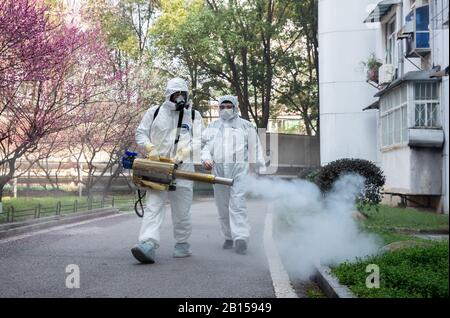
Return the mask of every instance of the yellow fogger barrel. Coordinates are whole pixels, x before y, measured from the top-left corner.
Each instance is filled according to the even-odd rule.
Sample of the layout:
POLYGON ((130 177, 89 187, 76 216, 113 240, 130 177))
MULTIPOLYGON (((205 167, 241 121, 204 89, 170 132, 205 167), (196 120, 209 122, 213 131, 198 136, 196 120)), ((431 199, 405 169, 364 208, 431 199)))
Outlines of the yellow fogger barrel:
POLYGON ((147 188, 164 191, 165 190, 174 191, 176 188, 176 179, 184 179, 213 184, 221 184, 229 186, 232 186, 234 181, 233 179, 218 177, 214 175, 210 174, 178 170, 178 164, 169 158, 160 157, 159 160, 153 160, 149 159, 137 158, 137 153, 127 151, 122 159, 122 164, 125 169, 132 169, 132 182, 139 188, 147 188))

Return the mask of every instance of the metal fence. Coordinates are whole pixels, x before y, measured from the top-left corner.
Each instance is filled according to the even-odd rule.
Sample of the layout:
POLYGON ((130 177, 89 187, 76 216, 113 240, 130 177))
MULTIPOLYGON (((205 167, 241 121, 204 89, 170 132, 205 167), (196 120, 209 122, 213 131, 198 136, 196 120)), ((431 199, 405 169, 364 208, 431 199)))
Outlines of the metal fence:
POLYGON ((30 219, 34 219, 42 217, 64 215, 72 213, 87 211, 106 207, 131 208, 134 201, 134 198, 104 197, 100 200, 96 200, 92 198, 88 198, 85 202, 80 202, 76 200, 72 203, 67 204, 60 201, 57 201, 54 206, 43 206, 40 202, 33 208, 21 209, 17 209, 13 206, 8 206, 0 216, 0 223, 19 221, 30 219))

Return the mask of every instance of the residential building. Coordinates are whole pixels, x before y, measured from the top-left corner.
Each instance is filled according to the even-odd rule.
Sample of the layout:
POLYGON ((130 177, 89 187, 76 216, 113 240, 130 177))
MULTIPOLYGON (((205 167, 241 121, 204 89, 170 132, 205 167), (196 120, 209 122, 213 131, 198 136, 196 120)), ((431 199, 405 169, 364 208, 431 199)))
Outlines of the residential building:
MULTIPOLYGON (((360 1, 366 3, 373 2, 372 10, 361 20, 359 14, 342 12, 344 17, 356 25, 363 22, 374 34, 369 31, 367 37, 373 42, 369 45, 364 41, 353 43, 347 42, 337 47, 334 54, 338 55, 347 54, 345 65, 357 66, 361 59, 351 51, 358 51, 360 46, 373 51, 376 63, 370 64, 366 86, 376 91, 360 90, 360 83, 354 83, 354 94, 348 94, 353 104, 357 104, 366 112, 377 117, 371 119, 376 126, 376 161, 385 173, 386 179, 384 200, 389 203, 428 207, 448 214, 449 209, 448 162, 448 120, 449 102, 448 71, 449 60, 448 23, 448 0, 384 0, 380 1, 360 1)), ((347 6, 356 2, 348 0, 333 1, 325 0, 319 2, 319 9, 328 10, 335 5, 347 6)), ((354 127, 336 123, 332 127, 337 131, 354 129, 354 127)), ((332 147, 342 147, 343 151, 354 141, 350 138, 348 142, 340 142, 332 147)), ((369 146, 374 147, 374 142, 365 135, 360 135, 361 142, 366 141, 369 146)), ((348 106, 345 101, 335 105, 336 112, 348 106)), ((323 136, 321 131, 321 145, 326 148, 327 135, 323 136)), ((354 157, 354 152, 349 151, 344 157, 354 157)), ((358 114, 353 117, 355 122, 363 118, 358 114)), ((367 129, 372 133, 373 125, 368 124, 367 129)), ((342 152, 334 152, 334 156, 343 156, 342 152)), ((321 83, 321 98, 325 93, 321 83)), ((364 13, 363 4, 358 7, 364 13)), ((322 62, 321 67, 326 68, 327 64, 322 62)), ((324 73, 337 70, 321 70, 324 73)), ((327 123, 321 120, 321 128, 327 123)), ((325 96, 325 104, 330 96, 325 96)), ((361 158, 368 158, 368 153, 361 158)))
POLYGON ((374 100, 373 95, 378 91, 366 83, 366 76, 361 63, 376 50, 376 29, 370 27, 362 22, 368 13, 366 9, 374 0, 318 0, 319 17, 318 36, 319 44, 320 120, 320 148, 321 166, 337 159, 350 157, 361 158, 377 162, 377 112, 364 112, 361 106, 371 104, 374 100))

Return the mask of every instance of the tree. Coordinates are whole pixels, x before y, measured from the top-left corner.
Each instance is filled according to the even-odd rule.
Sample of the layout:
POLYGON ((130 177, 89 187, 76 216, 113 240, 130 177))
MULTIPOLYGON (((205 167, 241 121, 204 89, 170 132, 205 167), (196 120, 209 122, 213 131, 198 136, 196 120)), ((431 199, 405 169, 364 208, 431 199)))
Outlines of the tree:
POLYGON ((63 137, 65 135, 65 131, 60 131, 54 134, 45 136, 40 140, 39 145, 33 153, 24 155, 25 159, 25 163, 22 159, 19 159, 15 174, 16 178, 27 173, 29 177, 32 175, 36 178, 38 183, 45 189, 60 190, 62 182, 61 183, 62 174, 66 173, 65 177, 67 178, 67 169, 74 168, 70 161, 70 158, 66 150, 66 143, 63 137), (42 178, 42 173, 44 174, 44 178, 42 178))
MULTIPOLYGON (((74 126, 84 120, 76 110, 95 98, 96 91, 85 82, 83 77, 77 75, 77 64, 84 47, 90 44, 95 45, 95 32, 84 32, 74 26, 66 26, 61 19, 49 19, 49 8, 34 0, 4 0, 0 6, 0 76, 0 202, 2 197, 4 186, 12 179, 17 168, 16 164, 19 159, 34 152, 44 138, 74 126)), ((34 160, 40 160, 39 156, 35 156, 34 160)))
POLYGON ((105 94, 104 99, 83 109, 86 118, 90 118, 79 125, 72 131, 70 137, 74 142, 68 141, 68 148, 72 157, 77 163, 78 179, 84 186, 88 195, 91 196, 96 185, 109 174, 107 185, 104 189, 105 194, 113 181, 122 171, 120 160, 127 148, 132 147, 135 127, 138 123, 141 111, 141 105, 137 97, 137 90, 133 91, 126 91, 121 87, 124 80, 129 81, 130 71, 118 79, 115 85, 107 84, 110 90, 105 94), (86 178, 81 178, 82 173, 86 178))
POLYGON ((117 1, 105 0, 89 0, 86 9, 87 13, 93 21, 100 23, 105 34, 109 47, 114 49, 115 63, 122 68, 127 68, 130 61, 141 62, 145 54, 149 47, 149 41, 148 30, 155 12, 155 7, 158 1, 148 0, 121 0, 117 1))
POLYGON ((169 74, 158 65, 154 64, 154 59, 155 51, 149 36, 149 28, 153 21, 156 9, 159 5, 159 1, 139 0, 120 0, 116 1, 108 0, 90 0, 85 10, 91 21, 91 23, 100 25, 114 63, 114 72, 126 72, 133 69, 133 83, 124 82, 124 87, 135 84, 135 88, 129 87, 127 89, 137 89, 139 98, 146 107, 160 103, 163 96, 163 87, 167 81, 169 74))
MULTIPOLYGON (((155 47, 152 47, 153 57, 156 61, 155 63, 169 75, 173 77, 177 76, 187 79, 191 85, 191 94, 190 98, 195 108, 202 112, 206 109, 211 98, 210 90, 216 87, 211 79, 198 62, 198 59, 194 57, 196 53, 191 45, 184 45, 189 37, 186 27, 187 19, 203 10, 203 1, 195 0, 189 3, 183 0, 174 0, 170 1, 161 1, 160 6, 161 14, 157 20, 151 30, 151 40, 155 47)), ((197 37, 193 32, 192 36, 197 37)))
MULTIPOLYGON (((205 82, 208 86, 220 91, 232 89, 239 99, 241 115, 246 119, 253 119, 258 127, 267 127, 269 117, 274 108, 273 101, 280 94, 297 94, 299 90, 292 92, 291 73, 286 71, 288 67, 299 67, 291 62, 305 51, 303 45, 315 40, 309 36, 315 32, 310 27, 312 22, 305 22, 299 15, 313 13, 305 11, 311 8, 302 6, 299 1, 255 0, 242 2, 234 0, 224 1, 215 0, 197 1, 167 0, 161 2, 162 14, 155 24, 152 33, 155 38, 155 44, 171 56, 182 61, 188 69, 193 69, 206 78, 205 82), (282 76, 286 76, 287 85, 279 82, 282 76)), ((313 58, 303 58, 297 62, 304 69, 305 63, 316 62, 313 58)), ((308 116, 315 116, 313 111, 302 111, 307 106, 302 104, 301 111, 308 116)), ((309 76, 303 72, 300 76, 309 76)))
POLYGON ((319 95, 318 91, 319 87, 318 41, 317 36, 318 29, 317 0, 296 1, 292 16, 292 20, 295 27, 293 29, 297 31, 300 37, 294 46, 291 54, 282 58, 280 62, 280 67, 276 75, 276 80, 279 84, 274 87, 277 94, 277 102, 283 105, 287 105, 287 111, 293 113, 301 115, 307 135, 317 134, 319 122, 319 95))

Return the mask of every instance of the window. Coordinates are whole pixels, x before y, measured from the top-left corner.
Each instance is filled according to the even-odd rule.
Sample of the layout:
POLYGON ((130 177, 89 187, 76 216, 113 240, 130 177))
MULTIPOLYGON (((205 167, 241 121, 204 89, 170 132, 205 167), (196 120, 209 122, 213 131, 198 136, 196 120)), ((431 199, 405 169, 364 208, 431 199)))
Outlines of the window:
POLYGON ((399 145, 404 144, 407 140, 407 131, 408 127, 407 120, 407 85, 403 83, 403 85, 393 90, 381 98, 380 102, 381 122, 381 131, 382 147, 388 147, 394 145, 399 145))
POLYGON ((419 128, 437 128, 441 126, 439 113, 440 113, 439 101, 438 84, 436 83, 415 83, 413 87, 414 87, 414 109, 415 115, 414 126, 419 128))
POLYGON ((430 23, 431 21, 431 26, 433 29, 437 29, 448 28, 449 18, 449 0, 433 0, 431 4, 431 16, 430 23))
POLYGON ((397 65, 396 46, 396 21, 395 16, 386 26, 386 63, 389 64, 397 65))
POLYGON ((429 6, 423 6, 416 9, 416 48, 429 48, 430 46, 429 42, 430 38, 429 23, 429 6))
POLYGON ((407 143, 409 127, 420 128, 441 128, 439 96, 439 84, 435 82, 412 82, 405 83, 389 92, 380 98, 381 140, 382 148, 398 145, 403 145, 407 143), (408 127, 408 114, 411 114, 410 126, 408 127), (408 90, 411 92, 409 95, 408 90))
POLYGON ((429 5, 424 5, 426 6, 417 7, 410 12, 405 18, 405 29, 409 29, 410 36, 406 38, 407 53, 406 57, 416 57, 428 55, 430 51, 430 11, 429 5))

